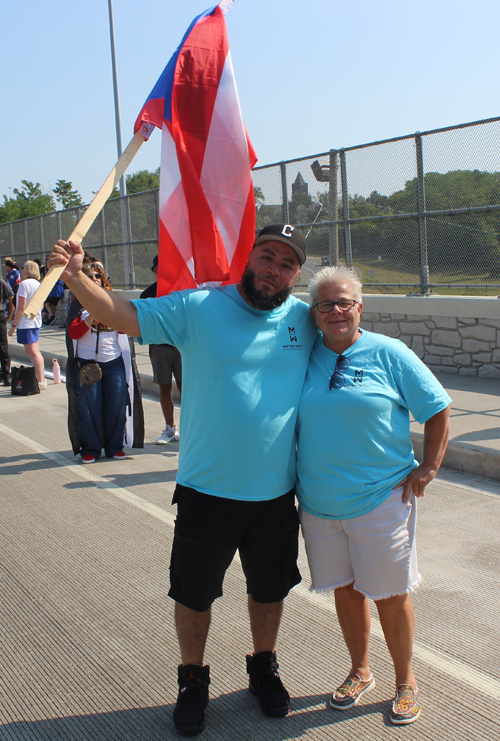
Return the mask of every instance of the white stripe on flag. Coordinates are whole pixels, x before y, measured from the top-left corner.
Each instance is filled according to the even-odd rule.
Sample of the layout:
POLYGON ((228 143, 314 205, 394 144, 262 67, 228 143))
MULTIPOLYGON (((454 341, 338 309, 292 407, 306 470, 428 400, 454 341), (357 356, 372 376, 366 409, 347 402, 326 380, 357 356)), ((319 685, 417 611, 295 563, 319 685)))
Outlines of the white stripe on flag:
POLYGON ((224 243, 229 264, 232 260, 238 241, 242 221, 252 181, 250 172, 247 140, 242 118, 230 52, 228 52, 219 85, 206 146, 201 177, 201 182, 224 243), (219 173, 224 173, 223 179, 219 173))
POLYGON ((159 217, 174 242, 187 265, 192 275, 194 275, 194 265, 190 232, 189 227, 189 215, 179 167, 175 143, 165 122, 162 129, 162 140, 161 157, 159 217))

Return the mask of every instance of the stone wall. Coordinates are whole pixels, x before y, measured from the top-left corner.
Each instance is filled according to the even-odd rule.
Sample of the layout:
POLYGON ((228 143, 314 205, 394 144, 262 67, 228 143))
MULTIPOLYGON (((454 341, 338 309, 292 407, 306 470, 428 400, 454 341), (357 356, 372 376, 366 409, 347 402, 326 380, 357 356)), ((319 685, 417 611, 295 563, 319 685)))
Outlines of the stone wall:
POLYGON ((402 341, 416 353, 432 371, 488 378, 500 379, 500 319, 485 318, 448 317, 444 316, 385 313, 363 311, 361 327, 402 341))

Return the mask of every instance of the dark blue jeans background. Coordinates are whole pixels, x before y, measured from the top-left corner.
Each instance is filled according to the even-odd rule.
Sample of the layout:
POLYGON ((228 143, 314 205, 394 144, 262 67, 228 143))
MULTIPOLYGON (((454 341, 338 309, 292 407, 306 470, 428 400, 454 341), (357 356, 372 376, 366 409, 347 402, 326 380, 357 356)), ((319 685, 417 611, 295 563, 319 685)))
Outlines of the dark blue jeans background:
POLYGON ((128 392, 123 359, 120 355, 117 359, 107 362, 99 363, 102 373, 101 381, 88 386, 81 383, 79 376, 79 371, 82 365, 90 361, 75 357, 75 399, 76 403, 78 432, 81 450, 81 455, 92 454, 98 459, 104 447, 106 456, 111 457, 118 452, 123 450, 128 392), (99 434, 102 417, 104 439, 102 441, 99 434))
POLYGON ((8 347, 7 327, 5 311, 0 311, 0 352, 1 374, 2 378, 10 378, 11 362, 8 347))

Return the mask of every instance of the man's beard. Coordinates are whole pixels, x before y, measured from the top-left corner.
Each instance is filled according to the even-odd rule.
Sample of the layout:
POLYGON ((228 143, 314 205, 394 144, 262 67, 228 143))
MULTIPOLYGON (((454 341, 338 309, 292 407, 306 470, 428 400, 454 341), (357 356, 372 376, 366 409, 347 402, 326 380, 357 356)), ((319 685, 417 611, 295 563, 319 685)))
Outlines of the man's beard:
POLYGON ((277 308, 285 302, 292 292, 292 288, 288 286, 281 289, 277 292, 271 295, 263 291, 256 289, 255 284, 255 273, 247 266, 244 271, 240 283, 242 288, 246 296, 253 306, 262 311, 269 311, 277 308))

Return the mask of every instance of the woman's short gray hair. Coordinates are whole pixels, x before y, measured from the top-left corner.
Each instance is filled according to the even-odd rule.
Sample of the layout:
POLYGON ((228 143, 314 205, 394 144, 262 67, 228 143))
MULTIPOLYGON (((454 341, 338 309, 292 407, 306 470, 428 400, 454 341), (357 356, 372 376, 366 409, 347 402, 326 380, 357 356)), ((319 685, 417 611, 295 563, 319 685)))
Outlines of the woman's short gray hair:
POLYGON ((312 306, 317 303, 321 286, 330 284, 349 283, 352 285, 354 297, 358 302, 362 302, 362 284, 355 270, 342 265, 334 267, 326 267, 316 273, 310 281, 308 289, 312 306))

